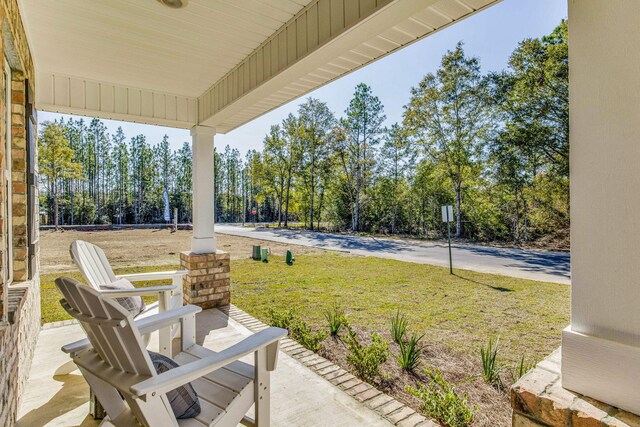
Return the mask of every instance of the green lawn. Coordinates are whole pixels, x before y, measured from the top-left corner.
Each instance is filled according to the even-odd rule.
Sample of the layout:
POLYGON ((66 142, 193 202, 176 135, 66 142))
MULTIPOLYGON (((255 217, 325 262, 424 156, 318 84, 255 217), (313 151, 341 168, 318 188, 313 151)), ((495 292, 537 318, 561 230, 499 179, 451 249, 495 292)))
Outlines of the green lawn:
MULTIPOLYGON (((71 272, 48 274, 41 275, 41 309, 42 323, 46 323, 72 319, 64 310, 59 302, 61 295, 57 289, 54 282, 57 277, 64 276, 70 277, 83 282, 86 282, 79 271, 71 272)), ((177 265, 169 265, 158 267, 139 267, 120 269, 115 269, 115 274, 138 273, 153 271, 175 270, 180 267, 177 265)), ((135 286, 153 286, 161 284, 171 284, 170 280, 160 281, 137 282, 135 286)), ((150 302, 154 301, 155 297, 145 297, 145 302, 150 302)))
MULTIPOLYGON (((389 319, 398 309, 406 313, 412 331, 420 334, 425 333, 425 340, 467 353, 476 353, 490 336, 500 336, 501 356, 506 361, 516 362, 522 355, 539 360, 559 346, 561 330, 569 323, 569 286, 459 270, 453 276, 444 268, 370 257, 356 257, 333 253, 313 256, 299 256, 293 266, 287 266, 281 258, 273 257, 268 264, 247 260, 232 261, 232 302, 261 320, 266 320, 268 308, 294 308, 300 316, 316 327, 325 327, 323 309, 337 304, 344 307, 351 323, 359 329, 387 334, 389 319)), ((69 318, 59 305, 59 295, 52 282, 58 274, 42 276, 42 305, 43 323, 69 318)), ((129 269, 120 272, 137 272, 175 268, 175 266, 129 269)))
POLYGON ((235 304, 256 317, 265 320, 268 307, 282 308, 291 307, 312 325, 324 327, 323 310, 335 304, 344 307, 351 323, 359 329, 386 333, 389 328, 389 318, 398 310, 406 313, 411 330, 419 334, 425 333, 426 342, 435 342, 463 352, 474 352, 492 336, 500 336, 502 358, 516 362, 522 354, 539 360, 560 345, 561 330, 569 323, 569 286, 459 270, 452 276, 446 268, 371 257, 353 257, 330 253, 322 256, 298 257, 294 266, 290 267, 276 259, 267 264, 246 260, 235 261, 232 266, 232 299, 235 304))

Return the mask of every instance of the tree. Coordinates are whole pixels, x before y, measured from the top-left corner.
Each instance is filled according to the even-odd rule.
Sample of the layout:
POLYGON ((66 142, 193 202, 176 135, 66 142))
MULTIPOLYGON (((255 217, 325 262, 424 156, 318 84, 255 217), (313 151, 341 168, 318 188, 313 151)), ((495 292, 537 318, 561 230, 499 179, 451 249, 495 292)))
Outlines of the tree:
POLYGON ((449 51, 443 56, 440 67, 435 74, 430 73, 425 76, 418 86, 411 89, 411 98, 409 104, 405 106, 404 121, 405 126, 413 137, 424 146, 428 155, 444 165, 451 183, 454 194, 457 217, 456 228, 456 237, 460 237, 462 232, 462 192, 464 184, 478 174, 478 164, 490 127, 490 115, 487 80, 481 75, 478 58, 465 56, 462 43, 458 43, 454 51, 449 51))
POLYGON ((497 119, 505 124, 491 143, 491 154, 497 182, 504 187, 509 196, 503 205, 511 208, 507 213, 511 226, 513 239, 518 242, 522 239, 529 241, 530 227, 545 229, 538 234, 546 233, 547 229, 567 230, 569 219, 568 213, 569 199, 568 177, 569 171, 569 126, 567 22, 563 21, 551 34, 540 39, 526 39, 520 42, 510 57, 508 71, 492 74, 492 97, 498 108, 497 119), (530 224, 530 215, 540 204, 547 204, 543 207, 542 224, 530 224), (560 210, 553 206, 559 203, 547 200, 548 196, 555 193, 559 195, 560 210), (544 194, 544 198, 534 196, 544 194), (551 221, 553 226, 547 227, 551 221), (549 216, 555 211, 556 215, 549 216))
POLYGON ((282 222, 282 213, 283 199, 288 173, 288 166, 289 156, 287 152, 287 144, 285 139, 283 138, 282 131, 279 125, 273 125, 264 140, 263 160, 267 170, 272 174, 272 184, 278 200, 277 205, 277 211, 278 227, 280 227, 282 222))
POLYGON ((544 154, 547 162, 555 168, 560 175, 568 177, 569 163, 569 146, 568 63, 568 28, 565 20, 551 34, 540 39, 526 39, 521 42, 509 58, 509 69, 494 95, 498 97, 501 92, 505 95, 499 99, 508 122, 506 127, 518 140, 518 144, 544 154))
POLYGON ((119 127, 115 135, 112 136, 113 148, 113 162, 115 170, 114 177, 116 190, 117 208, 117 223, 122 224, 125 213, 125 209, 128 204, 129 178, 129 151, 125 140, 126 138, 121 127, 119 127))
POLYGON ((106 127, 99 119, 92 119, 87 132, 87 140, 89 144, 89 176, 90 192, 96 207, 97 219, 101 224, 104 220, 103 212, 106 195, 106 185, 111 167, 110 159, 108 155, 111 148, 109 138, 106 127))
POLYGON ((48 179, 51 184, 51 195, 53 199, 54 209, 54 223, 56 230, 59 228, 59 206, 60 196, 59 192, 61 180, 70 179, 80 179, 82 176, 82 165, 73 161, 74 152, 69 145, 69 141, 65 138, 62 126, 58 124, 44 123, 38 142, 40 165, 40 173, 48 179))
POLYGON ((285 178, 285 193, 284 197, 285 201, 284 222, 284 226, 288 227, 289 209, 289 204, 291 193, 291 189, 295 172, 299 166, 301 158, 301 139, 302 131, 299 119, 292 114, 290 114, 283 120, 282 125, 283 132, 282 137, 284 141, 283 147, 284 155, 284 161, 286 165, 284 172, 285 178))
POLYGON ((192 196, 192 151, 190 143, 184 142, 181 149, 177 151, 174 157, 174 169, 176 174, 175 181, 175 189, 179 214, 181 213, 183 222, 191 222, 192 196))
POLYGON ((380 137, 383 132, 382 124, 386 118, 383 113, 383 106, 377 97, 373 95, 370 86, 360 82, 356 87, 353 97, 345 113, 346 117, 341 119, 339 133, 340 137, 336 138, 336 150, 344 171, 351 204, 352 218, 351 224, 352 231, 360 230, 362 197, 370 181, 375 163, 374 148, 380 141, 380 137))
POLYGON ((165 134, 160 144, 155 147, 155 161, 157 165, 156 169, 156 173, 159 193, 161 193, 162 202, 160 206, 162 219, 164 220, 165 210, 169 212, 169 217, 171 217, 169 194, 170 188, 173 183, 171 171, 172 159, 172 153, 169 147, 168 135, 165 134))
POLYGON ((130 146, 130 162, 132 182, 133 203, 134 217, 134 224, 145 222, 149 209, 147 202, 147 197, 150 190, 153 177, 153 171, 154 169, 152 151, 147 143, 144 135, 137 135, 131 139, 130 146))
POLYGON ((395 122, 386 134, 381 152, 381 161, 384 175, 392 179, 392 188, 390 194, 392 206, 391 225, 391 231, 394 235, 397 231, 397 221, 399 205, 400 191, 400 187, 405 178, 405 171, 415 162, 415 151, 408 138, 404 129, 395 122))
POLYGON ((298 112, 301 132, 300 138, 302 155, 302 169, 304 180, 306 184, 309 201, 309 228, 313 231, 314 211, 314 199, 319 182, 320 177, 319 172, 329 158, 330 152, 329 135, 335 121, 334 115, 328 108, 326 103, 314 98, 308 98, 299 108, 298 112))

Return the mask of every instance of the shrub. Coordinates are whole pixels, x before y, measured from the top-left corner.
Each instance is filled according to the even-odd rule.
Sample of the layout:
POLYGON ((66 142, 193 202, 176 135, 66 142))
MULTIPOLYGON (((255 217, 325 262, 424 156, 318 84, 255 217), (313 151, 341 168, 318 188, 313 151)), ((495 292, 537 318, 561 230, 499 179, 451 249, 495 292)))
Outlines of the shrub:
POLYGON ((424 336, 417 337, 414 333, 409 340, 399 342, 400 354, 396 358, 403 369, 407 371, 412 371, 420 363, 421 353, 425 346, 418 346, 419 342, 424 336))
POLYGON ((289 328, 295 317, 294 311, 292 309, 280 310, 276 310, 270 307, 267 314, 269 320, 269 324, 274 327, 277 327, 285 329, 289 329, 289 328))
POLYGON ((427 385, 418 382, 417 388, 406 386, 407 391, 418 398, 422 401, 420 409, 427 414, 447 426, 452 427, 465 427, 470 425, 473 419, 473 411, 467 404, 467 397, 458 395, 455 390, 453 385, 443 378, 441 372, 437 369, 431 370, 427 368, 425 371, 432 381, 427 385))
POLYGON ((395 316, 391 318, 391 334, 394 341, 399 344, 401 343, 406 333, 408 322, 404 314, 400 314, 399 309, 395 316))
POLYGON ((316 353, 320 348, 320 343, 326 338, 327 334, 325 331, 314 332, 303 319, 295 317, 290 325, 291 334, 294 339, 304 347, 316 353))
POLYGON ((482 362, 483 374, 484 379, 491 385, 501 389, 502 386, 500 375, 501 369, 498 363, 497 357, 499 349, 499 338, 494 341, 493 338, 490 338, 486 347, 482 347, 480 350, 482 362))
POLYGON ((525 362, 525 358, 523 354, 519 363, 515 368, 512 373, 512 380, 514 383, 523 376, 530 370, 535 367, 536 363, 535 361, 525 362))
POLYGON ((367 382, 373 382, 380 373, 380 365, 386 361, 388 357, 388 343, 378 335, 374 333, 372 335, 372 343, 368 345, 363 345, 358 339, 356 332, 348 325, 346 325, 347 333, 343 339, 349 352, 347 356, 347 361, 354 369, 356 376, 367 382))
POLYGON ((331 336, 337 336, 342 327, 347 324, 347 320, 343 309, 339 308, 337 305, 325 311, 325 317, 328 323, 331 336))

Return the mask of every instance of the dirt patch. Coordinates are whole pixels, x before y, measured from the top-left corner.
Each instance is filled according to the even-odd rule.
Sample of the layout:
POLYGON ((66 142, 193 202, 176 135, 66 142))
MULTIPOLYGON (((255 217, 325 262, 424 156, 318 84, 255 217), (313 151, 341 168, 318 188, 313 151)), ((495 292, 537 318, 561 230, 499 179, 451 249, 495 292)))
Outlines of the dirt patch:
MULTIPOLYGON (((388 359, 381 367, 381 373, 383 377, 375 386, 380 390, 413 408, 419 411, 421 401, 405 390, 407 386, 416 387, 418 383, 428 384, 430 380, 424 371, 426 367, 439 369, 446 380, 453 383, 458 394, 467 397, 467 405, 473 409, 474 416, 472 427, 483 427, 508 426, 511 420, 511 409, 507 392, 498 390, 485 382, 479 373, 481 369, 479 356, 474 359, 468 354, 457 352, 438 344, 428 344, 422 353, 422 360, 419 366, 410 374, 399 367, 395 357, 399 354, 398 345, 391 339, 391 335, 387 332, 378 332, 389 344, 390 355, 388 359)), ((348 348, 340 339, 328 337, 322 344, 318 354, 332 361, 350 372, 354 373, 347 361, 348 348)), ((366 344, 370 343, 370 334, 358 331, 359 339, 366 344)))
MULTIPOLYGON (((74 240, 84 240, 95 244, 103 248, 113 268, 165 265, 179 264, 179 252, 190 249, 190 240, 193 233, 189 230, 180 230, 174 233, 167 229, 134 229, 132 230, 85 231, 72 230, 62 231, 44 230, 40 231, 40 257, 42 274, 72 271, 76 269, 69 254, 69 247, 74 240)), ((232 260, 251 257, 253 244, 269 247, 273 255, 283 256, 287 249, 291 249, 295 255, 326 252, 315 248, 222 234, 216 234, 218 249, 231 253, 232 260)))

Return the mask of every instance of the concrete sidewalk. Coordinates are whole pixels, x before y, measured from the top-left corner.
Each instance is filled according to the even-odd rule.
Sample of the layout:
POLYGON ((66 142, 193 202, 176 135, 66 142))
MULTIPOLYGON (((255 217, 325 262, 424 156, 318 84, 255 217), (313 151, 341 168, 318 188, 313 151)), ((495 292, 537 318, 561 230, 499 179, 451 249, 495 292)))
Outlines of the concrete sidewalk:
MULTIPOLYGON (((98 422, 89 417, 88 386, 78 371, 62 376, 55 376, 55 371, 70 359, 60 350, 61 346, 85 336, 78 324, 52 328, 44 328, 40 333, 29 379, 18 414, 17 427, 50 426, 97 426, 98 422)), ((346 392, 335 386, 289 355, 281 351, 278 367, 272 374, 272 394, 271 409, 273 426, 388 426, 393 425, 378 413, 364 405, 346 392)), ((221 350, 251 334, 249 330, 217 309, 204 310, 197 318, 197 341, 211 350, 221 350)), ((155 348, 153 339, 149 349, 155 348)), ((252 363, 252 357, 248 356, 247 362, 252 363)))

